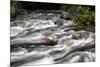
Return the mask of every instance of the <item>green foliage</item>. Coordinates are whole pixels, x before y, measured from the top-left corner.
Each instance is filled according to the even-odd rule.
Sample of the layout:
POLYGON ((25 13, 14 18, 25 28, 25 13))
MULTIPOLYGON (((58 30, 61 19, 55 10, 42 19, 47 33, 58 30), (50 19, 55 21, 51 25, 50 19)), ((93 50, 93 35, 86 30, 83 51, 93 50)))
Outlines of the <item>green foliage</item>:
POLYGON ((79 5, 77 14, 74 19, 74 20, 77 25, 82 26, 94 26, 95 24, 95 9, 94 11, 93 7, 84 6, 80 6, 79 5))
POLYGON ((61 10, 68 11, 70 11, 72 6, 73 5, 61 5, 61 10))
MULTIPOLYGON (((81 6, 83 5, 80 6, 76 5, 78 6, 77 9, 77 13, 75 17, 73 18, 75 22, 78 26, 94 26, 95 24, 95 7, 93 6, 81 6)), ((62 10, 66 11, 70 13, 72 10, 74 5, 62 5, 61 7, 61 11, 62 10)))
POLYGON ((10 9, 11 15, 13 18, 16 14, 16 10, 17 12, 16 7, 16 1, 11 0, 11 8, 10 9))
POLYGON ((14 15, 16 14, 16 8, 13 6, 11 6, 11 14, 14 15))

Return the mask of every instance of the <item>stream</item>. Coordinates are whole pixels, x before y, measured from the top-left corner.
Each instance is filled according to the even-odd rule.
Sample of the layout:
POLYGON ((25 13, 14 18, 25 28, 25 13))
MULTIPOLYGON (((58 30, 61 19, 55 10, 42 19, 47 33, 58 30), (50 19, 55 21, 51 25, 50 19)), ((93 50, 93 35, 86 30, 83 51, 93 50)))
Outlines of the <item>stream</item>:
POLYGON ((19 66, 19 67, 31 65, 51 64, 63 64, 70 63, 87 62, 94 62, 95 60, 95 32, 91 32, 80 29, 81 30, 75 30, 76 26, 76 25, 72 19, 68 19, 71 18, 71 15, 66 12, 57 10, 54 11, 54 10, 41 11, 37 10, 38 11, 34 11, 29 14, 24 15, 20 15, 16 17, 17 18, 12 21, 11 22, 11 27, 10 31, 11 35, 10 34, 11 42, 11 65, 12 67, 19 66))

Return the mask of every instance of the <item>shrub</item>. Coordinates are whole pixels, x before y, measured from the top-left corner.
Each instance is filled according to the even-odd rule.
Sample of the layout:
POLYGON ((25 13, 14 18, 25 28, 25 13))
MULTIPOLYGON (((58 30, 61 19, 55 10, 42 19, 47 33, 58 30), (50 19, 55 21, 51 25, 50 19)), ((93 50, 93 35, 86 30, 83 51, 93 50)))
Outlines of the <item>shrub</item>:
POLYGON ((11 14, 14 15, 16 14, 16 8, 13 6, 11 6, 11 14))
MULTIPOLYGON (((95 7, 93 6, 84 6, 80 5, 82 6, 76 5, 78 6, 77 9, 75 7, 74 9, 78 10, 75 12, 77 12, 73 19, 78 26, 94 26, 95 24, 95 7)), ((62 10, 66 11, 70 13, 74 11, 72 11, 73 9, 73 6, 75 5, 63 5, 61 6, 61 10, 62 10)))
POLYGON ((12 0, 11 1, 11 6, 10 11, 11 13, 11 17, 14 17, 15 16, 17 11, 16 7, 17 5, 16 6, 16 1, 12 0))
POLYGON ((84 6, 80 6, 79 5, 77 14, 74 18, 75 23, 80 26, 94 26, 95 24, 95 10, 94 12, 93 7, 84 6))
POLYGON ((60 9, 68 12, 69 11, 71 10, 72 6, 73 5, 61 5, 61 8, 60 9))

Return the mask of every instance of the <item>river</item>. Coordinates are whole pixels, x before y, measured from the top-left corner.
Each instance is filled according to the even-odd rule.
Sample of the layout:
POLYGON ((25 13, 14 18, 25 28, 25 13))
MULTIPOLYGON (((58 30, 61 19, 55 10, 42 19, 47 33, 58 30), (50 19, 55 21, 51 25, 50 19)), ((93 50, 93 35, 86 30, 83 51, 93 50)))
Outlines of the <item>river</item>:
POLYGON ((50 64, 60 64, 69 63, 86 62, 94 62, 95 60, 95 32, 90 32, 85 30, 79 29, 80 30, 75 30, 76 25, 72 19, 66 19, 66 17, 72 17, 67 12, 61 11, 47 10, 49 11, 34 11, 27 15, 20 15, 15 19, 12 21, 11 22, 11 30, 10 28, 11 36, 10 34, 11 42, 11 66, 13 67, 17 66, 21 67, 27 65, 33 65, 50 64))

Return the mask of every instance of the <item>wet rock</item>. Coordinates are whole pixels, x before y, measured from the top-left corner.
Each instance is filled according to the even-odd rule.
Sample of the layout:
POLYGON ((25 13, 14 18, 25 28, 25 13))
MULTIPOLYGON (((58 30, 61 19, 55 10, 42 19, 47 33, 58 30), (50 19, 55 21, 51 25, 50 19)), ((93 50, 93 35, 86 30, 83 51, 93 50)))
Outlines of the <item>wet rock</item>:
POLYGON ((49 37, 43 36, 36 36, 34 37, 28 37, 18 38, 11 40, 11 46, 14 47, 22 46, 26 46, 26 47, 30 45, 35 45, 39 46, 43 45, 48 46, 52 46, 56 44, 57 43, 53 41, 48 38, 49 37))

